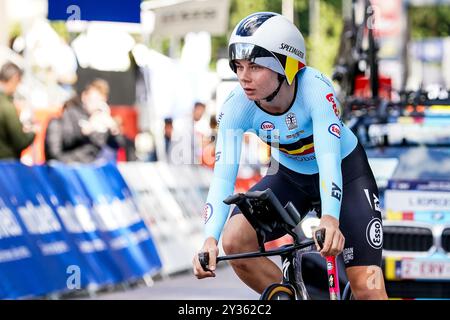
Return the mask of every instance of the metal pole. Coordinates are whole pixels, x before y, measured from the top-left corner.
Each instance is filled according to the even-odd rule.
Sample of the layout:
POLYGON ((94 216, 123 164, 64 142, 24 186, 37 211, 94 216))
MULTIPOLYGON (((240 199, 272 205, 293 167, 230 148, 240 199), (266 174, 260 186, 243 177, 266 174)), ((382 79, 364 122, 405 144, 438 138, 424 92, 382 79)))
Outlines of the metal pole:
POLYGON ((282 14, 292 22, 294 22, 294 0, 282 0, 282 14))
POLYGON ((178 53, 180 48, 180 38, 177 36, 174 35, 170 37, 170 41, 169 56, 170 58, 175 59, 178 57, 178 53))
POLYGON ((319 29, 320 23, 320 0, 309 0, 309 12, 310 34, 312 46, 310 50, 311 53, 309 59, 309 64, 313 66, 316 62, 314 58, 316 50, 317 52, 320 33, 319 29))
POLYGON ((8 46, 8 23, 7 4, 7 0, 0 0, 0 46, 8 46))
POLYGON ((342 13, 344 21, 349 20, 352 18, 352 11, 353 3, 352 5, 353 0, 343 0, 342 3, 342 13))

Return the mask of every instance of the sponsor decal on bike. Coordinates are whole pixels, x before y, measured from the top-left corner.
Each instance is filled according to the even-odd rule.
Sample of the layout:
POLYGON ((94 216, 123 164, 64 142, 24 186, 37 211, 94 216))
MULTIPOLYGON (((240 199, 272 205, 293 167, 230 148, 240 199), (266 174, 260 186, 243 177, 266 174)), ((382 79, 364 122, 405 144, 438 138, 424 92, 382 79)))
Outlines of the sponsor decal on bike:
POLYGON ((261 127, 261 129, 266 131, 270 131, 275 129, 275 125, 271 122, 270 121, 266 121, 262 123, 260 127, 261 127))
POLYGON ((291 130, 298 128, 298 126, 296 116, 293 112, 291 112, 287 114, 285 119, 288 129, 291 130))
POLYGON ((382 223, 380 219, 378 218, 373 218, 369 223, 366 230, 366 237, 369 244, 369 245, 375 249, 379 249, 382 248, 383 242, 383 236, 382 223))
POLYGON ((287 259, 283 261, 282 266, 283 274, 285 278, 288 278, 288 272, 290 264, 290 263, 287 259))
POLYGON ((332 274, 330 274, 328 278, 329 286, 330 288, 334 288, 335 286, 335 282, 334 275, 332 274))
POLYGON ((203 219, 205 224, 206 224, 213 214, 213 207, 210 203, 206 203, 203 210, 203 219))
POLYGON ((331 196, 339 201, 341 201, 342 191, 339 186, 332 182, 332 187, 331 196))
POLYGON ((340 128, 338 124, 334 123, 330 125, 328 129, 329 133, 331 133, 331 134, 339 139, 340 139, 340 128))
POLYGON ((331 262, 327 262, 327 270, 329 271, 333 270, 333 266, 331 262))

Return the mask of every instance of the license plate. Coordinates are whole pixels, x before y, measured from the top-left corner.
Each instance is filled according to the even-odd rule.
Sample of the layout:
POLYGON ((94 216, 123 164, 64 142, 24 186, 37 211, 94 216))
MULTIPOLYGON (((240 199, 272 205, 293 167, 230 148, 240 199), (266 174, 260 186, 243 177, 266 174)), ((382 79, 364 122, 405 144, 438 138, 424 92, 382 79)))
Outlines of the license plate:
POLYGON ((402 260, 401 264, 400 273, 402 279, 450 279, 450 261, 432 261, 410 260, 402 260))

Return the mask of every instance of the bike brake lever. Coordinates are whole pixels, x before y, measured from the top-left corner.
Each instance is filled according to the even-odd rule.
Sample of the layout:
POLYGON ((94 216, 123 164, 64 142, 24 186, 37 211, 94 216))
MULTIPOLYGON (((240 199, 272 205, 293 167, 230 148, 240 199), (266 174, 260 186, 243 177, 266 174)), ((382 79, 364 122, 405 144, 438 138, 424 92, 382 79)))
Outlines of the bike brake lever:
POLYGON ((324 245, 326 229, 322 228, 315 231, 315 237, 319 246, 321 250, 323 249, 323 245, 324 245))
POLYGON ((202 252, 198 254, 198 258, 203 270, 205 271, 214 272, 208 268, 209 260, 209 253, 207 252, 202 252))

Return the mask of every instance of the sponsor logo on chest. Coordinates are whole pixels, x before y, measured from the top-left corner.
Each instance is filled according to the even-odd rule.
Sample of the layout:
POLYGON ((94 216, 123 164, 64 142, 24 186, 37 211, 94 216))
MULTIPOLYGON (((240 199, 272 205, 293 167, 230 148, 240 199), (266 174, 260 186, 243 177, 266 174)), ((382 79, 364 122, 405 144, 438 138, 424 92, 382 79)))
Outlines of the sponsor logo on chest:
POLYGON ((272 122, 268 121, 264 121, 261 125, 260 127, 261 129, 266 131, 270 131, 275 129, 275 126, 272 122))

